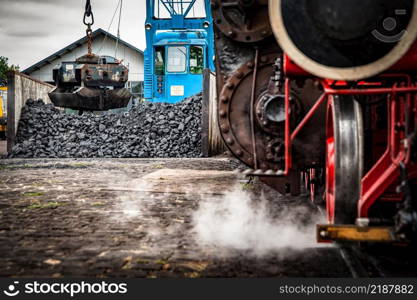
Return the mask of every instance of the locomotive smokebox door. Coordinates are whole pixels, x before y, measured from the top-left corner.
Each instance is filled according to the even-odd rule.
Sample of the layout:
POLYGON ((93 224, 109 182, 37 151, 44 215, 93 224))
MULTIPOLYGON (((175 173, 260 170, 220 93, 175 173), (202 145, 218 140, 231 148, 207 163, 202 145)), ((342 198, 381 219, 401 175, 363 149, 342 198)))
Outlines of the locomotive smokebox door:
POLYGON ((269 10, 271 25, 276 38, 283 49, 299 66, 314 75, 323 78, 343 80, 356 80, 371 77, 386 70, 392 66, 409 50, 415 39, 417 32, 417 6, 414 0, 400 0, 396 1, 388 0, 365 1, 359 0, 270 0, 269 10))

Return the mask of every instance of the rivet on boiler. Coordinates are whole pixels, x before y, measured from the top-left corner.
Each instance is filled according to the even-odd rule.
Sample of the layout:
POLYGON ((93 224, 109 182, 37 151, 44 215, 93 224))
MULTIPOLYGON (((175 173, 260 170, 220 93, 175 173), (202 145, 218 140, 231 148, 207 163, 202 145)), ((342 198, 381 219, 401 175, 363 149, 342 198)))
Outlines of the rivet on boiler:
POLYGON ((226 103, 228 103, 229 100, 228 97, 224 96, 221 97, 221 102, 226 103))
POLYGON ((222 125, 221 128, 223 133, 228 133, 229 131, 229 127, 226 125, 222 125))
POLYGON ((227 35, 232 38, 236 36, 236 32, 232 30, 231 30, 227 32, 227 35))

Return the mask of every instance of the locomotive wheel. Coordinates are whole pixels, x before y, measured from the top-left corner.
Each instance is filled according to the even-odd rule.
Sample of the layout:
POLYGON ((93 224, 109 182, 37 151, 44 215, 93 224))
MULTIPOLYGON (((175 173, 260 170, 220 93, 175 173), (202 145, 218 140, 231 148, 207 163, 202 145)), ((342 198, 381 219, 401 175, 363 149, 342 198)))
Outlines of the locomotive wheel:
POLYGON ((363 124, 360 104, 351 96, 334 96, 329 99, 327 112, 326 131, 326 206, 328 221, 333 224, 354 224, 357 214, 357 206, 360 194, 363 164, 363 124))

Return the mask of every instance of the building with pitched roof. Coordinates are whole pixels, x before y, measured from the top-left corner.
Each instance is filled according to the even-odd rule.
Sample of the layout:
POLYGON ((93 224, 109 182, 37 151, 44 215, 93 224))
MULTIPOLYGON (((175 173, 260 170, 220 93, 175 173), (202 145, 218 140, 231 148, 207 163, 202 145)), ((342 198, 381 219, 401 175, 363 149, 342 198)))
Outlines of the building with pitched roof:
MULTIPOLYGON (((108 32, 100 28, 93 32, 93 53, 100 55, 106 55, 111 56, 123 61, 123 64, 129 68, 129 78, 128 87, 132 90, 134 94, 142 93, 143 89, 144 67, 144 55, 143 51, 120 39, 108 32)), ((55 66, 64 61, 74 61, 79 57, 87 54, 87 38, 83 37, 24 70, 21 72, 36 79, 53 84, 52 71, 55 66)))

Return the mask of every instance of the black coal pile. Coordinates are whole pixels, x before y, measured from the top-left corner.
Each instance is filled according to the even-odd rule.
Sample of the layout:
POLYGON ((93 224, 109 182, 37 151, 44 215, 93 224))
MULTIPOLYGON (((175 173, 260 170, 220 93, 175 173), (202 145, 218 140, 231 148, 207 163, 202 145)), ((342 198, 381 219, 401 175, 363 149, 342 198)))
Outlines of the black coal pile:
POLYGON ((201 157, 201 112, 202 96, 200 94, 183 100, 176 104, 143 102, 124 113, 120 114, 96 115, 92 113, 85 113, 81 116, 67 114, 57 109, 52 104, 46 104, 41 100, 28 100, 26 106, 23 108, 17 136, 17 142, 8 157, 35 158, 98 158, 102 157, 115 158, 153 158, 176 157, 201 157))

